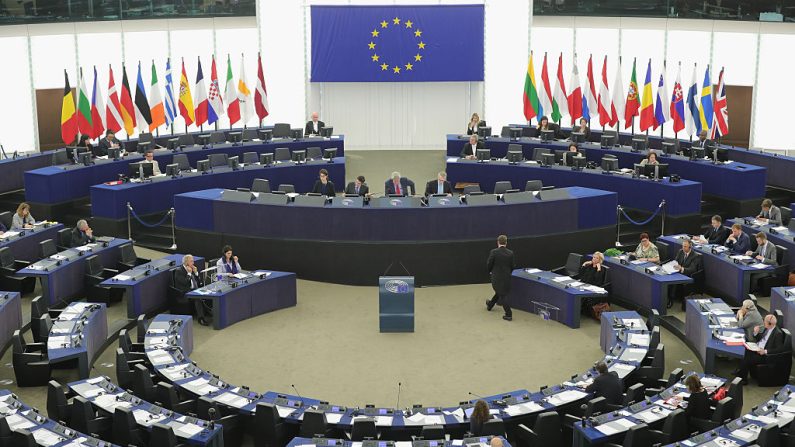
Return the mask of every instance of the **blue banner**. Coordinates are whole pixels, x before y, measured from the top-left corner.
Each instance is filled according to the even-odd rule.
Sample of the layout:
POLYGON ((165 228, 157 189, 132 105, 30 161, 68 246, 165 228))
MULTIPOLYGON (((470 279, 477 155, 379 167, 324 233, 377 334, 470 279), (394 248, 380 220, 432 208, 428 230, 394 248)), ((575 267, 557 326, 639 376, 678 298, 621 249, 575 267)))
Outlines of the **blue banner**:
POLYGON ((440 81, 484 81, 484 5, 426 6, 311 6, 312 37, 311 48, 311 82, 417 82, 440 81))

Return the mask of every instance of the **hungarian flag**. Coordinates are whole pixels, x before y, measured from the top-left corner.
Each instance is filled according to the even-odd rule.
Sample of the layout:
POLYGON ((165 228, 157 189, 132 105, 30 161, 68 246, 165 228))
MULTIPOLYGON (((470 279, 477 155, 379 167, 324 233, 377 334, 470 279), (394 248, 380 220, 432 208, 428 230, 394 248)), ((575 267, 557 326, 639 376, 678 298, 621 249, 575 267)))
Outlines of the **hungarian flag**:
POLYGON ((673 129, 676 134, 685 128, 685 123, 684 96, 681 81, 681 61, 679 64, 677 75, 673 89, 670 107, 670 116, 673 122, 673 129))
POLYGON ((568 114, 568 97, 566 91, 565 83, 563 75, 562 60, 562 52, 559 57, 557 72, 557 82, 554 90, 553 101, 552 121, 559 122, 562 117, 568 114))
POLYGON ((67 146, 75 140, 78 129, 74 98, 70 85, 67 72, 64 69, 65 80, 64 95, 63 93, 61 120, 61 135, 62 139, 67 146))
POLYGON ((240 103, 233 79, 233 74, 231 64, 231 58, 228 54, 225 88, 224 94, 227 105, 227 113, 229 120, 231 126, 240 120, 240 103))
POLYGON ((714 104, 714 115, 711 139, 715 139, 728 134, 729 130, 729 125, 728 108, 725 87, 724 70, 722 67, 719 77, 718 87, 717 87, 714 104))
POLYGON ((625 104, 623 94, 623 84, 621 62, 620 56, 616 74, 616 80, 613 87, 613 94, 611 104, 611 118, 609 124, 612 127, 617 127, 620 120, 624 115, 625 111, 625 104))
POLYGON ((260 122, 269 115, 269 110, 268 99, 264 76, 262 65, 261 54, 258 54, 258 76, 255 94, 255 110, 260 122))
POLYGON ((183 58, 182 63, 182 67, 180 80, 179 97, 179 106, 180 114, 185 121, 186 127, 194 123, 195 119, 193 100, 189 84, 183 58))
POLYGON ((636 71, 636 60, 633 60, 633 68, 626 98, 624 119, 625 121, 625 129, 630 127, 634 122, 634 117, 638 115, 640 105, 638 95, 638 91, 636 71))
POLYGON ((108 104, 106 111, 105 119, 108 129, 115 133, 119 132, 122 128, 123 120, 121 116, 119 98, 116 90, 112 67, 110 67, 109 70, 108 104))
POLYGON ((137 124, 140 132, 149 132, 150 126, 152 122, 151 110, 146 96, 146 92, 142 78, 141 65, 139 61, 136 86, 135 101, 135 107, 137 124))
POLYGON ((547 55, 545 53, 542 65, 541 82, 541 88, 539 100, 540 106, 540 112, 545 116, 553 111, 552 104, 552 91, 549 79, 547 65, 547 55))
POLYGON ((534 117, 539 116, 540 112, 539 107, 539 100, 534 73, 533 54, 531 51, 526 74, 523 95, 523 110, 525 118, 529 122, 534 117))
POLYGON ((603 127, 610 122, 611 118, 610 101, 609 89, 607 75, 607 56, 604 57, 601 75, 599 94, 597 105, 600 125, 603 127))
POLYGON ((214 124, 224 113, 224 111, 220 88, 217 74, 215 58, 212 55, 211 74, 211 80, 208 95, 208 124, 214 124))
POLYGON ((573 69, 570 81, 571 92, 569 93, 568 100, 569 113, 571 117, 571 122, 573 126, 577 120, 583 116, 583 108, 582 106, 583 102, 582 91, 580 85, 576 58, 575 56, 573 63, 573 69))
POLYGON ((586 76, 587 80, 586 80, 584 96, 585 97, 584 110, 583 114, 589 122, 593 118, 597 116, 598 112, 598 107, 597 94, 595 86, 595 80, 592 61, 592 54, 588 61, 586 76))
POLYGON ((665 80, 665 72, 666 68, 664 63, 660 77, 655 104, 655 123, 654 128, 655 130, 661 125, 670 120, 670 104, 667 103, 669 97, 668 96, 667 88, 665 80))
POLYGON ((151 114, 151 122, 149 128, 149 132, 153 131, 162 125, 166 124, 165 107, 160 92, 158 84, 158 79, 155 65, 153 60, 151 70, 151 82, 150 89, 149 106, 151 114))
POLYGON ((200 59, 199 57, 198 62, 198 67, 197 76, 195 84, 196 97, 195 102, 196 106, 195 115, 196 119, 195 124, 199 126, 203 125, 208 119, 208 109, 209 107, 206 88, 203 78, 203 74, 200 59))
POLYGON ((80 134, 89 136, 90 137, 93 135, 94 129, 93 125, 90 101, 88 97, 84 80, 82 69, 80 69, 80 76, 78 97, 77 110, 77 116, 78 130, 80 134))
POLYGON ((105 128, 102 117, 105 113, 105 107, 102 101, 102 98, 99 91, 98 82, 98 77, 96 67, 94 65, 94 80, 92 92, 91 114, 93 125, 93 132, 91 136, 93 138, 100 138, 104 132, 105 128))
POLYGON ((241 54, 241 61, 237 91, 237 96, 240 108, 240 112, 242 116, 242 120, 244 125, 248 124, 255 113, 251 90, 248 85, 246 80, 244 59, 241 54))
POLYGON ((654 107, 651 83, 651 59, 647 66, 647 72, 645 77, 640 115, 640 131, 642 132, 647 130, 655 124, 654 113, 654 107))
POLYGON ((122 86, 120 94, 121 114, 124 128, 129 137, 134 133, 134 129, 136 125, 135 108, 132 99, 126 71, 126 66, 123 65, 123 73, 122 86))

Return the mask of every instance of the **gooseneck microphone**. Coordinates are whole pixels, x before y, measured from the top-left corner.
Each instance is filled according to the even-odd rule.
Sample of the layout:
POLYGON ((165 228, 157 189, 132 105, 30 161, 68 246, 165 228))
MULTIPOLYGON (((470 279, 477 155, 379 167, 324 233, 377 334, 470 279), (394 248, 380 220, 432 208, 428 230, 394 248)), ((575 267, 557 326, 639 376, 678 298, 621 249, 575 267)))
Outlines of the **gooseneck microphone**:
POLYGON ((484 397, 478 394, 472 392, 468 392, 468 394, 476 397, 481 399, 485 399, 484 397))
POLYGON ((302 400, 304 399, 298 391, 294 384, 291 384, 291 386, 295 392, 298 397, 302 400))
POLYGON ((400 395, 402 383, 400 381, 398 384, 397 400, 396 404, 395 409, 398 409, 399 407, 400 395))

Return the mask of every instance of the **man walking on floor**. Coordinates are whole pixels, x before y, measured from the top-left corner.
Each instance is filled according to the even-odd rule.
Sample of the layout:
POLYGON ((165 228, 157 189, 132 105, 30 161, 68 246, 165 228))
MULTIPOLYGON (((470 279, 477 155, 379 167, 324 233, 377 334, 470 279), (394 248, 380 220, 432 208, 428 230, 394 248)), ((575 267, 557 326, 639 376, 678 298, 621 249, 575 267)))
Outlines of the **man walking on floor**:
POLYGON ((508 295, 510 291, 512 272, 516 265, 514 253, 507 248, 507 236, 501 234, 497 239, 497 248, 491 250, 487 262, 487 268, 490 274, 492 287, 495 293, 492 299, 485 302, 488 312, 498 303, 503 306, 504 312, 503 320, 512 321, 512 311, 507 302, 508 295))

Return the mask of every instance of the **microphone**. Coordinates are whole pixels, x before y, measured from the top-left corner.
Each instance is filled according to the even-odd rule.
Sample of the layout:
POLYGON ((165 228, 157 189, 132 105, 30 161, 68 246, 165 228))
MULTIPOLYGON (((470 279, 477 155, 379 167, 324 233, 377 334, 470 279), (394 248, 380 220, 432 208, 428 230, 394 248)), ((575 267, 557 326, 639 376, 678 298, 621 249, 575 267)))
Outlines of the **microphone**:
POLYGON ((210 430, 214 430, 215 426, 215 418, 216 412, 215 408, 212 407, 208 409, 209 426, 210 430))
POLYGON ((399 407, 400 395, 402 383, 400 382, 399 381, 398 386, 397 400, 396 404, 395 409, 398 409, 399 407))
POLYGON ((298 391, 294 384, 291 384, 292 389, 293 389, 298 397, 302 400, 303 400, 303 398, 298 391))
POLYGON ((485 400, 486 399, 482 396, 472 392, 468 392, 468 394, 485 400))
POLYGON ((584 429, 586 426, 586 422, 587 418, 586 417, 586 413, 588 406, 587 404, 582 404, 580 408, 582 412, 581 425, 584 429))

